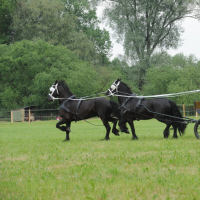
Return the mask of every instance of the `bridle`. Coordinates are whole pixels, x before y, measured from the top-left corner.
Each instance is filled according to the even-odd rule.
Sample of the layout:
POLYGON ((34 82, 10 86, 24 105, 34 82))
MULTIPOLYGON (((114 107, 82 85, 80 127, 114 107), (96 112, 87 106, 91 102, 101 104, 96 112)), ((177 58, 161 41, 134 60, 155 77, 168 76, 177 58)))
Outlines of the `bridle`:
POLYGON ((50 88, 50 92, 49 95, 54 102, 54 99, 53 94, 56 90, 57 94, 58 96, 59 94, 57 86, 58 88, 58 82, 57 84, 53 84, 50 88))
POLYGON ((119 83, 115 83, 115 81, 111 86, 109 90, 108 88, 109 94, 110 92, 109 96, 113 96, 114 94, 118 92, 118 87, 120 83, 120 81, 117 82, 119 83), (116 92, 113 91, 116 90, 116 92))

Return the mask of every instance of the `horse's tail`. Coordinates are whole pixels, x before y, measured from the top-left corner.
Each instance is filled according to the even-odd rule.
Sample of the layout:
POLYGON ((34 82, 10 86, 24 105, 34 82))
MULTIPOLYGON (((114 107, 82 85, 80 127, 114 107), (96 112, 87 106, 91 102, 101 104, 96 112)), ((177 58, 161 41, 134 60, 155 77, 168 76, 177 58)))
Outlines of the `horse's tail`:
POLYGON ((188 124, 184 123, 184 119, 182 119, 182 117, 182 116, 177 106, 173 101, 169 100, 169 104, 170 103, 173 116, 180 118, 181 118, 181 119, 174 119, 176 122, 180 136, 181 135, 185 133, 185 128, 186 130, 187 125, 188 124))
POLYGON ((112 112, 114 116, 118 118, 119 122, 118 124, 120 128, 121 131, 127 133, 129 133, 128 128, 126 126, 126 121, 121 114, 119 105, 114 101, 111 101, 110 99, 110 103, 112 107, 112 112))

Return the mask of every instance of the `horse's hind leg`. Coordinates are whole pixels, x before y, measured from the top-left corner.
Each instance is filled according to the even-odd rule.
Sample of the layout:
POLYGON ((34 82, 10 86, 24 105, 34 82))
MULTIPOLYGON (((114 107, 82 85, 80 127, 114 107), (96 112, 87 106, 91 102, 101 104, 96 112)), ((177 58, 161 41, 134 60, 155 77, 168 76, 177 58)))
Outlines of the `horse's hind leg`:
POLYGON ((167 124, 167 125, 163 133, 164 134, 164 138, 168 138, 170 134, 169 129, 171 125, 172 124, 167 124))
POLYGON ((138 139, 137 135, 136 135, 134 126, 133 121, 134 120, 130 118, 126 118, 127 121, 131 129, 132 133, 132 139, 134 140, 138 139))

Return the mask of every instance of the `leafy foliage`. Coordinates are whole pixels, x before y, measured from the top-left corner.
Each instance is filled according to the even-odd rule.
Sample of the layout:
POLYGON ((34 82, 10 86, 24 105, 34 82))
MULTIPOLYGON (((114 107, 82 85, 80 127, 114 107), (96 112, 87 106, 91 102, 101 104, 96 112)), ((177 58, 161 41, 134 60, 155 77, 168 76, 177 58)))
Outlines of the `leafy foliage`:
POLYGON ((100 68, 93 66, 88 62, 80 60, 74 53, 63 46, 57 45, 58 46, 51 45, 45 41, 39 40, 34 41, 22 40, 21 42, 17 42, 8 46, 6 45, 0 45, 0 50, 1 54, 0 61, 0 82, 1 86, 0 90, 1 108, 8 110, 28 105, 37 105, 41 108, 57 107, 58 105, 56 101, 52 106, 46 99, 49 91, 49 87, 57 80, 64 80, 68 84, 71 91, 76 95, 80 97, 104 91, 110 86, 110 80, 114 80, 121 76, 120 71, 111 69, 108 67, 104 67, 100 68))
POLYGON ((32 40, 37 39, 41 39, 55 45, 62 45, 73 51, 78 55, 80 59, 94 62, 104 64, 108 62, 108 58, 110 51, 111 43, 108 31, 102 30, 98 27, 99 22, 96 16, 96 11, 92 9, 86 1, 82 1, 70 0, 66 2, 55 0, 46 0, 42 1, 38 0, 28 1, 18 0, 17 4, 17 8, 13 15, 13 21, 12 26, 16 34, 12 41, 19 41, 23 39, 32 40))
POLYGON ((16 2, 14 1, 16 0, 0 0, 0 44, 7 44, 11 41, 10 40, 12 33, 12 31, 10 27, 10 26, 12 22, 12 15, 11 17, 13 10, 14 12, 16 2))
MULTIPOLYGON (((183 92, 195 90, 199 89, 200 87, 199 79, 200 75, 200 64, 195 57, 191 55, 191 56, 187 57, 182 55, 183 54, 178 54, 173 57, 166 55, 167 58, 168 56, 168 65, 162 63, 157 62, 157 66, 151 68, 147 70, 146 78, 146 82, 144 88, 144 93, 149 95, 149 94, 153 95, 154 94, 166 94, 183 92)), ((173 98, 173 100, 177 103, 181 103, 190 104, 194 102, 194 100, 199 100, 200 98, 199 92, 195 94, 187 95, 179 97, 173 98)))
POLYGON ((180 34, 182 31, 179 21, 187 16, 193 16, 196 4, 197 3, 193 1, 181 0, 173 0, 175 1, 167 0, 166 1, 160 0, 161 1, 153 0, 136 0, 132 1, 126 0, 117 0, 109 1, 105 0, 106 3, 104 13, 104 17, 109 20, 107 21, 111 28, 114 30, 116 38, 123 44, 125 51, 126 56, 137 66, 138 76, 138 86, 141 90, 144 83, 144 79, 146 71, 150 66, 150 60, 153 53, 157 50, 166 50, 170 48, 175 48, 179 45, 180 41, 180 34))

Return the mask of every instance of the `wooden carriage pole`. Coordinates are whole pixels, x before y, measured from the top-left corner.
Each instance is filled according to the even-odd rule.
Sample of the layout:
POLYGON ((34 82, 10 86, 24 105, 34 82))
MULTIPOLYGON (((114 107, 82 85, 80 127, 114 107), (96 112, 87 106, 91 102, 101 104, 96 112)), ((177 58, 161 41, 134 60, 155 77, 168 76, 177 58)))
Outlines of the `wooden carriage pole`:
POLYGON ((29 108, 29 125, 30 123, 31 111, 29 108))
POLYGON ((183 115, 185 118, 185 104, 183 104, 183 115))
POLYGON ((11 110, 11 123, 13 123, 13 110, 11 110))

